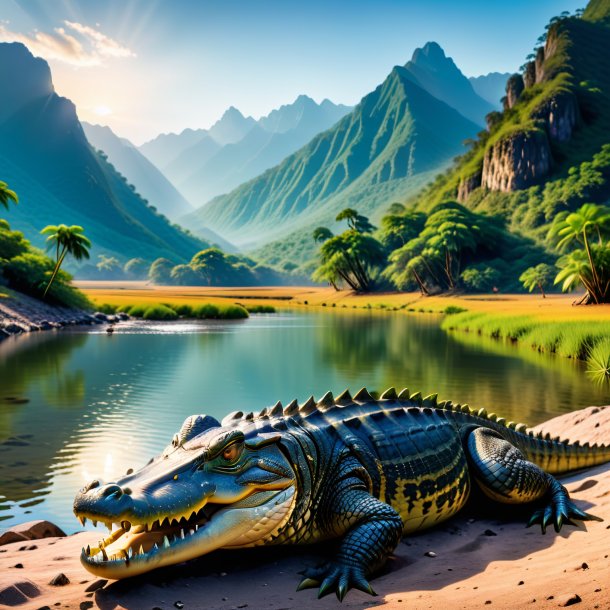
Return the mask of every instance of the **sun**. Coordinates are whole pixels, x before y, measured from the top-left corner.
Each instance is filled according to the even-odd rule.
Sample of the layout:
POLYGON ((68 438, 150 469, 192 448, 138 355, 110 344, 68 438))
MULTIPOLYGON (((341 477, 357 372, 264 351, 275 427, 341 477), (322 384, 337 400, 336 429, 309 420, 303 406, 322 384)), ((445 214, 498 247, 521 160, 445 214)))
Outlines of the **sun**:
POLYGON ((94 113, 98 115, 99 116, 107 116, 111 114, 112 114, 112 109, 109 107, 105 105, 99 105, 93 108, 94 113))

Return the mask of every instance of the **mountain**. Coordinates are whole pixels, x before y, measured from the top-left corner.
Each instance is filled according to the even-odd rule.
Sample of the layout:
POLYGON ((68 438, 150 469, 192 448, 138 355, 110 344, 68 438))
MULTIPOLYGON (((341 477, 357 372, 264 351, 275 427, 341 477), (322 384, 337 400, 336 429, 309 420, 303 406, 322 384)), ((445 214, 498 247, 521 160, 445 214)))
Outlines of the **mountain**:
MULTIPOLYGON (((292 104, 284 105, 259 120, 241 140, 226 145, 212 154, 208 143, 205 139, 184 151, 166 170, 184 194, 194 202, 204 203, 216 196, 227 192, 277 164, 309 141, 317 134, 329 128, 352 109, 326 100, 319 105, 311 98, 301 94, 292 104)), ((217 137, 210 129, 210 136, 217 142, 217 137)))
POLYGON ((56 94, 53 87, 49 67, 43 60, 34 58, 24 45, 17 43, 1 43, 0 48, 0 81, 8 84, 0 102, 3 120, 0 124, 0 175, 20 196, 19 206, 12 206, 7 215, 12 226, 23 231, 35 244, 42 245, 41 228, 48 224, 81 224, 93 243, 92 257, 102 253, 116 256, 122 261, 134 257, 142 257, 150 260, 163 256, 178 261, 190 259, 194 253, 209 245, 205 241, 183 232, 148 206, 145 202, 105 158, 97 153, 88 142, 71 101, 56 94), (5 97, 9 98, 8 113, 4 101, 5 97))
POLYGON ((433 96, 453 107, 464 116, 478 125, 485 125, 485 115, 495 109, 488 101, 477 95, 470 82, 457 67, 451 58, 447 57, 441 47, 436 42, 429 42, 422 48, 416 49, 410 61, 406 63, 405 68, 414 82, 433 96))
POLYGON ((450 171, 412 202, 423 210, 443 201, 457 200, 472 210, 502 215, 512 230, 544 242, 550 224, 559 212, 575 210, 584 203, 606 203, 610 198, 610 56, 607 51, 610 38, 610 0, 591 0, 581 16, 564 15, 552 19, 547 29, 545 44, 535 50, 535 59, 526 63, 522 73, 513 74, 507 81, 503 111, 490 114, 488 128, 450 171))
POLYGON ((343 206, 357 207, 360 213, 374 214, 383 206, 421 186, 422 177, 443 168, 455 155, 464 151, 462 142, 476 134, 480 128, 446 103, 436 98, 416 83, 409 68, 396 66, 381 86, 363 98, 356 108, 328 130, 318 135, 303 147, 276 166, 224 196, 217 197, 207 205, 185 217, 184 222, 195 231, 202 225, 208 225, 239 245, 253 245, 286 236, 288 232, 317 221, 329 222, 343 206))
MULTIPOLYGON (((178 157, 183 150, 195 144, 206 136, 207 132, 203 129, 194 129, 187 128, 178 134, 172 133, 162 134, 140 146, 139 149, 155 166, 162 170, 178 157)), ((214 142, 216 149, 220 148, 219 144, 214 142)))
POLYGON ((165 177, 129 140, 117 137, 109 127, 81 122, 82 126, 89 143, 106 154, 110 163, 131 183, 135 186, 137 191, 162 213, 169 218, 174 219, 193 210, 190 204, 165 177))
POLYGON ((225 145, 239 141, 256 125, 256 121, 251 117, 245 117, 232 105, 210 129, 186 129, 179 134, 162 134, 138 147, 142 153, 169 177, 174 181, 174 173, 184 165, 190 163, 190 153, 206 159, 225 145))
POLYGON ((501 98, 504 96, 506 83, 511 74, 507 73, 492 72, 488 74, 475 77, 470 77, 469 80, 475 92, 482 98, 492 104, 495 110, 500 110, 502 107, 501 98))

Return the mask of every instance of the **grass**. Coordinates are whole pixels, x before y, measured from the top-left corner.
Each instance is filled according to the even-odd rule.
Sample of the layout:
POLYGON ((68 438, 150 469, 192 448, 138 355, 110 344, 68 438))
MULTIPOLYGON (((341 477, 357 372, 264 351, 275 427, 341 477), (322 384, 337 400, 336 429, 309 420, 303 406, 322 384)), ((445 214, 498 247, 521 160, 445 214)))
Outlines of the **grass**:
POLYGON ((587 373, 589 374, 592 379, 600 383, 610 383, 610 338, 606 337, 594 345, 590 350, 587 361, 588 367, 587 373))
POLYGON ((134 304, 118 303, 104 303, 96 307, 102 313, 113 314, 120 310, 135 318, 142 318, 146 320, 175 320, 179 317, 197 319, 243 319, 249 317, 248 310, 239 304, 230 304, 198 303, 194 305, 189 304, 153 303, 142 302, 134 304))
POLYGON ((446 318, 441 325, 444 330, 470 332, 499 339, 518 342, 543 352, 554 353, 564 357, 587 361, 597 371, 610 371, 610 325, 604 320, 570 320, 546 321, 530 315, 497 315, 479 312, 464 312, 446 318))

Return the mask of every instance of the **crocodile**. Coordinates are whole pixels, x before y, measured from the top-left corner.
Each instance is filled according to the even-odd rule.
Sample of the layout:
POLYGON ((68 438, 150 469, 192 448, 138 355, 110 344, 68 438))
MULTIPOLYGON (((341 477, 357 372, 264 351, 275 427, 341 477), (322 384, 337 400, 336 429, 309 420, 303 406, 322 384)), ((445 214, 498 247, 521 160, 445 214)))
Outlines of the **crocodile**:
POLYGON ((423 530, 449 519, 465 505, 474 483, 493 501, 510 504, 531 503, 534 510, 527 526, 539 524, 543 534, 551 523, 556 531, 575 521, 598 519, 580 510, 570 499, 567 490, 552 476, 610 461, 610 446, 573 443, 533 433, 523 424, 508 422, 492 413, 417 393, 390 389, 376 398, 363 388, 352 397, 347 390, 335 398, 330 392, 317 401, 311 396, 303 405, 294 400, 284 408, 280 402, 257 413, 233 412, 220 422, 208 415, 190 415, 162 453, 136 472, 131 469, 114 483, 90 482, 76 494, 74 512, 84 525, 87 519, 110 527, 110 534, 96 545, 82 550, 81 562, 88 571, 103 578, 121 579, 205 555, 217 549, 233 549, 266 545, 310 544, 337 539, 339 549, 332 560, 306 570, 297 589, 319 588, 318 597, 334 592, 341 601, 351 588, 375 595, 369 580, 383 565, 403 535, 423 530))

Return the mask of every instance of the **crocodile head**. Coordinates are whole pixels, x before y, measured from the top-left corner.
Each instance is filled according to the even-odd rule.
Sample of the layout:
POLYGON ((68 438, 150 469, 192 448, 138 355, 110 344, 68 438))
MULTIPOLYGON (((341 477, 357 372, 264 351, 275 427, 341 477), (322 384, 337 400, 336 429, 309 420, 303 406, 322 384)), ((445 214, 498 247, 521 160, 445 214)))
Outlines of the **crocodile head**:
POLYGON ((296 497, 294 469, 279 445, 280 436, 278 432, 262 433, 253 426, 244 430, 233 426, 223 426, 210 416, 190 416, 164 451, 136 473, 131 471, 113 483, 103 484, 93 481, 80 490, 74 501, 74 512, 83 524, 88 519, 105 524, 112 531, 96 547, 83 549, 80 562, 93 574, 114 579, 125 578, 201 556, 219 548, 234 548, 262 544, 276 534, 287 522, 294 507, 296 497))

